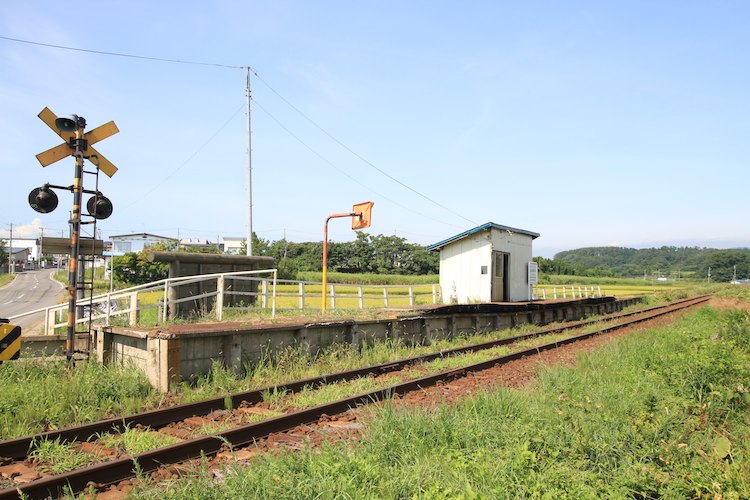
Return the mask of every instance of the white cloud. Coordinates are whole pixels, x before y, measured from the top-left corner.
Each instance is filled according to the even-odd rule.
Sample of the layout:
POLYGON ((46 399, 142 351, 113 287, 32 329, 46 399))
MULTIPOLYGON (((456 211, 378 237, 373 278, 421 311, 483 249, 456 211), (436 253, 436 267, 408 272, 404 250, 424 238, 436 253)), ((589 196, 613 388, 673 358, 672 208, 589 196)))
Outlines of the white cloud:
MULTIPOLYGON (((42 231, 42 222, 39 218, 35 218, 29 224, 15 225, 12 226, 12 237, 15 239, 25 239, 36 238, 40 236, 42 231)), ((6 239, 10 239, 10 225, 7 228, 0 232, 0 238, 6 239)))

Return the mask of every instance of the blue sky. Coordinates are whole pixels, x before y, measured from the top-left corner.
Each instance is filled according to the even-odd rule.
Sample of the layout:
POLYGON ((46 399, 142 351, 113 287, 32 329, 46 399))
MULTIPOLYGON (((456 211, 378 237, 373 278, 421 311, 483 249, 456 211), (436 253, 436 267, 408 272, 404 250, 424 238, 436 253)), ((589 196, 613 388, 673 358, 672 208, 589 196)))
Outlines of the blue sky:
MULTIPOLYGON (((722 247, 750 246, 747 200, 750 116, 748 2, 508 2, 386 1, 376 2, 138 1, 71 4, 37 0, 0 10, 0 36, 62 46, 155 58, 252 67, 253 230, 265 239, 321 240, 323 222, 329 214, 349 211, 354 202, 374 201, 372 234, 393 234, 427 245, 488 221, 539 232, 534 254, 551 257, 556 251, 587 246, 651 246, 665 244, 722 247)), ((33 156, 61 142, 36 116, 46 105, 59 115, 79 114, 88 120, 88 130, 113 119, 121 132, 95 146, 121 169, 113 178, 101 177, 100 190, 114 202, 114 215, 98 225, 104 236, 133 232, 199 238, 246 234, 246 161, 245 70, 220 66, 182 64, 58 49, 0 39, 0 112, 7 118, 0 125, 4 194, 0 199, 0 237, 13 225, 19 235, 66 235, 71 194, 60 192, 60 207, 51 214, 39 215, 26 204, 29 190, 46 182, 71 185, 74 161, 68 158, 43 169, 33 156)), ((331 240, 354 239, 347 220, 330 224, 331 240)))

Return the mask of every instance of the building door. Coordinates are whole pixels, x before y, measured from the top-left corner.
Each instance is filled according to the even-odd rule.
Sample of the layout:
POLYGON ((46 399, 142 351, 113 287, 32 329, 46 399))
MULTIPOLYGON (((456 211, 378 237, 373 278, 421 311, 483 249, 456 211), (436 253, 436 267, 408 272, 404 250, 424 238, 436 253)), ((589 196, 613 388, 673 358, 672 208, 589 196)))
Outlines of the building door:
POLYGON ((508 273, 509 255, 501 252, 493 251, 493 256, 492 291, 492 295, 491 300, 494 302, 503 302, 508 300, 508 273))

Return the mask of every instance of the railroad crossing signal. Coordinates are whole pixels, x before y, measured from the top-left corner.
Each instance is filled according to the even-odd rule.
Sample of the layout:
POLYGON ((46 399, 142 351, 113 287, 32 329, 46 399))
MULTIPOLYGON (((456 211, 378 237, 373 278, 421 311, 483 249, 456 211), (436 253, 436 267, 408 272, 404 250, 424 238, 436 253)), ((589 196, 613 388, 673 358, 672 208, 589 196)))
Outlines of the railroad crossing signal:
MULTIPOLYGON (((76 149, 74 142, 76 133, 59 130, 55 123, 58 117, 46 107, 38 114, 39 118, 59 136, 66 142, 61 144, 35 156, 43 167, 45 167, 59 160, 68 156, 74 155, 76 149)), ((119 132, 119 130, 113 120, 84 134, 83 137, 87 142, 86 158, 108 176, 111 177, 117 172, 118 168, 91 146, 92 145, 119 132)))
POLYGON ((6 320, 0 320, 0 364, 2 361, 19 359, 20 355, 21 339, 21 327, 7 323, 6 320))
POLYGON ((57 207, 57 197, 49 189, 56 188, 68 190, 73 193, 73 205, 70 220, 70 257, 68 265, 69 284, 67 288, 69 297, 66 348, 66 357, 69 363, 73 360, 75 339, 77 294, 83 290, 82 284, 83 280, 79 283, 79 276, 78 260, 80 252, 80 236, 82 197, 83 192, 95 195, 85 205, 93 219, 105 219, 112 214, 112 203, 98 191, 89 191, 83 189, 84 160, 87 159, 97 167, 96 175, 98 184, 98 172, 102 171, 111 178, 118 170, 112 163, 91 146, 96 143, 120 131, 112 121, 86 133, 86 119, 77 115, 72 115, 68 118, 58 118, 47 106, 38 114, 39 118, 65 142, 35 156, 43 168, 67 156, 73 156, 75 160, 74 182, 72 186, 66 187, 47 184, 32 191, 29 196, 29 204, 35 210, 42 213, 49 213, 57 207))

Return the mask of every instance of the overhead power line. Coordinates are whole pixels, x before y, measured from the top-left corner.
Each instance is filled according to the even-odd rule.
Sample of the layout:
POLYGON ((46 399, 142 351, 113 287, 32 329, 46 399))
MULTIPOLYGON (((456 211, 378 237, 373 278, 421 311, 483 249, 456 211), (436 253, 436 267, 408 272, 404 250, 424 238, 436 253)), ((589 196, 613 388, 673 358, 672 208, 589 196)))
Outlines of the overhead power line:
POLYGON ((256 102, 258 101, 253 100, 257 107, 265 113, 292 137, 319 158, 340 173, 367 190, 389 202, 424 218, 443 224, 456 227, 461 227, 454 224, 448 223, 421 213, 403 205, 402 204, 379 193, 360 181, 356 178, 334 164, 311 147, 284 125, 273 115, 261 105, 256 102))
MULTIPOLYGON (((4 36, 0 35, 0 39, 33 45, 95 54, 180 64, 207 66, 235 69, 250 69, 257 78, 272 92, 301 116, 341 147, 367 165, 386 177, 433 204, 476 226, 476 222, 451 209, 403 182, 377 166, 356 152, 333 135, 284 97, 272 87, 251 67, 247 65, 232 65, 194 61, 163 58, 148 56, 80 48, 40 42, 4 36)), ((285 130, 298 140, 315 154, 321 156, 297 137, 287 128, 282 125, 285 130)), ((383 198, 403 208, 405 207, 383 196, 383 198)), ((281 125, 279 121, 268 113, 271 117, 281 125)), ((327 159, 321 158, 330 164, 327 159)), ((407 209, 417 214, 414 210, 407 209)), ((353 178, 346 173, 347 177, 353 178)), ((341 170, 334 166, 337 170, 341 170)))
POLYGON ((375 165, 360 155, 334 136, 281 95, 272 87, 259 75, 253 69, 253 74, 276 95, 304 118, 332 140, 357 158, 383 175, 435 205, 475 225, 478 223, 467 218, 406 184, 375 165))
POLYGON ((245 69, 249 66, 241 66, 183 60, 170 59, 130 54, 79 48, 39 42, 3 36, 0 36, 1 39, 34 45, 67 50, 112 56, 147 60, 172 63, 192 65, 210 66, 237 69, 245 69))

